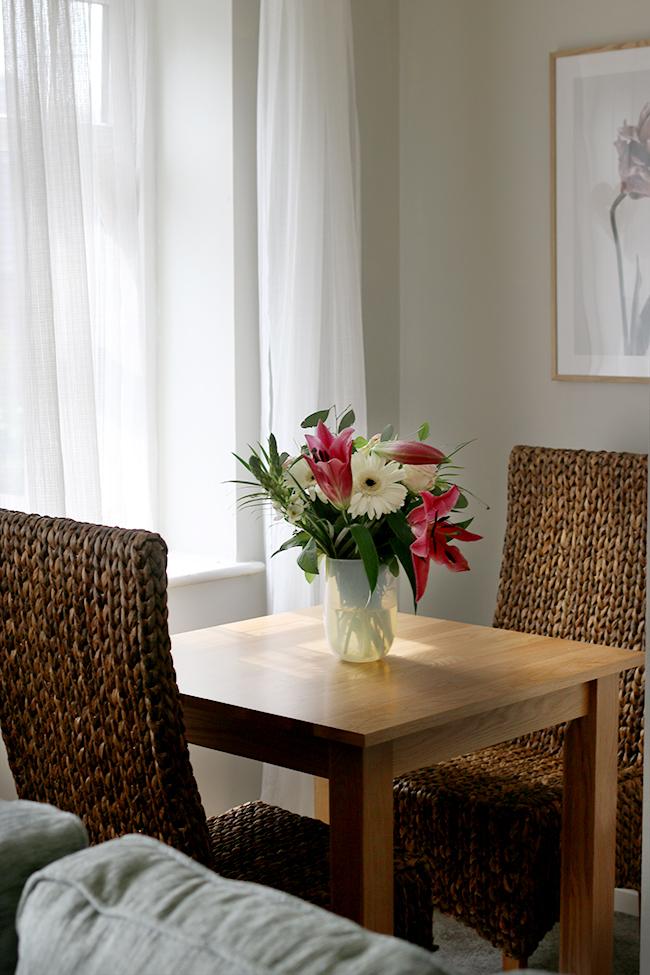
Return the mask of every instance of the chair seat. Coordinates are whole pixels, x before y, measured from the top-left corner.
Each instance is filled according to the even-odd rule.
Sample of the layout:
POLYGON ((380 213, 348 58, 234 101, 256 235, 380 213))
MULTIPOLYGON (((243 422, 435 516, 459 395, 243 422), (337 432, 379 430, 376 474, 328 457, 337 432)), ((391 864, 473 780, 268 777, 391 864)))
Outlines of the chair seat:
MULTIPOLYGON (((558 917, 560 858, 563 725, 532 732, 524 738, 401 777, 395 784, 395 842, 409 851, 419 850, 427 858, 435 905, 443 912, 454 915, 504 952, 507 968, 513 958, 520 967, 558 917)), ((523 446, 512 448, 508 467, 507 522, 493 626, 517 632, 639 650, 644 648, 646 601, 647 455, 523 446)), ((619 698, 619 763, 616 884, 639 889, 643 744, 644 669, 640 666, 622 675, 619 698)))
MULTIPOLYGON (((520 743, 504 743, 433 767, 423 768, 395 780, 395 837, 408 844, 408 850, 426 852, 434 907, 473 927, 481 936, 513 957, 527 958, 559 917, 561 808, 562 802, 562 757, 520 743)), ((642 771, 640 766, 619 771, 617 831, 617 886, 640 888, 642 771)))
MULTIPOLYGON (((228 879, 251 880, 293 894, 322 907, 329 908, 329 826, 319 821, 258 801, 241 805, 207 821, 213 852, 213 869, 228 879)), ((428 949, 432 949, 431 895, 430 878, 425 863, 419 855, 395 847, 394 853, 395 935, 428 949)))

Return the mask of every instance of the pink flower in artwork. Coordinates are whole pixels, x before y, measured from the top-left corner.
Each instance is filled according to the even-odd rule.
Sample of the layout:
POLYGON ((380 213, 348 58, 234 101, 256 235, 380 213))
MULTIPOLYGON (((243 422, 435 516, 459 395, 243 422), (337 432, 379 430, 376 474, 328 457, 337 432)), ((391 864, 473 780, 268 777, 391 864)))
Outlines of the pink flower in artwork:
POLYGON ((441 495, 435 496, 425 490, 421 495, 423 503, 411 511, 407 517, 415 538, 410 547, 416 580, 416 601, 420 600, 425 590, 428 578, 430 561, 446 566, 450 571, 459 572, 469 570, 468 563, 458 548, 450 543, 454 540, 469 541, 478 540, 482 537, 448 521, 448 517, 459 499, 460 491, 456 485, 441 495))
POLYGON ((619 173, 621 180, 621 191, 633 199, 639 199, 645 197, 650 197, 650 102, 647 102, 641 111, 638 123, 635 127, 626 123, 618 130, 619 138, 615 143, 619 158, 619 173))
POLYGON ((354 432, 352 428, 346 428, 335 437, 322 421, 319 421, 316 435, 306 435, 305 438, 311 454, 305 456, 320 490, 335 507, 344 509, 349 506, 353 481, 351 466, 354 432))

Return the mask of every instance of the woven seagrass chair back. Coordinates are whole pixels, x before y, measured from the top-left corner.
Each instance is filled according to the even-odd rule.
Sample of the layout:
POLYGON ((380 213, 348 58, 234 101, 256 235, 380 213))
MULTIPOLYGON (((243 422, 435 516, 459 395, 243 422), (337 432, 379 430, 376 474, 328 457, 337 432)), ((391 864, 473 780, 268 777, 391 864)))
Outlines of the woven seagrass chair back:
MULTIPOLYGON (((511 451, 508 478, 508 509, 502 565, 494 621, 497 627, 643 651, 645 640, 647 477, 647 455, 624 453, 517 446, 511 451)), ((640 667, 621 676, 619 766, 642 765, 644 669, 640 667)), ((558 753, 562 746, 563 726, 525 737, 530 746, 558 753)))
POLYGON ((211 854, 206 818, 191 767, 170 650, 166 598, 166 544, 157 534, 0 510, 0 722, 19 797, 53 804, 81 816, 94 843, 130 832, 140 832, 156 837, 210 866, 211 854))

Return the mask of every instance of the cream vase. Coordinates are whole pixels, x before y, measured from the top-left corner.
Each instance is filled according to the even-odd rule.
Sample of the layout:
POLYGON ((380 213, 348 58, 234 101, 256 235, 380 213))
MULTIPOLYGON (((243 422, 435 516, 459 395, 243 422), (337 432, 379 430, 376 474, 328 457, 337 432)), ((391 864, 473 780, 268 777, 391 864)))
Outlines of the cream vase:
POLYGON ((397 580, 386 565, 380 566, 377 585, 372 595, 362 560, 338 560, 325 558, 324 623, 328 643, 333 652, 345 661, 359 663, 375 661, 385 656, 394 641, 397 617, 397 580))

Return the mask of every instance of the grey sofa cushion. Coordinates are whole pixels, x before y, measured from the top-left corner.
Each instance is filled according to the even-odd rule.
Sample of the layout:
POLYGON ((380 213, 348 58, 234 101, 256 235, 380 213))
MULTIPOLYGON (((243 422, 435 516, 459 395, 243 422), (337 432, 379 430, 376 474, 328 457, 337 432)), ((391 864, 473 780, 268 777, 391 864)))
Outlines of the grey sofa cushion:
POLYGON ((32 877, 24 889, 17 920, 20 947, 17 975, 174 975, 185 973, 196 975, 430 975, 449 975, 449 969, 435 962, 435 956, 411 944, 369 932, 351 922, 278 891, 248 883, 227 880, 152 838, 132 835, 113 840, 58 861, 32 877))
POLYGON ((25 883, 31 874, 58 859, 88 846, 87 834, 80 818, 49 805, 21 800, 6 801, 0 799, 0 975, 13 975, 17 957, 17 937, 15 927, 16 910, 25 883))

